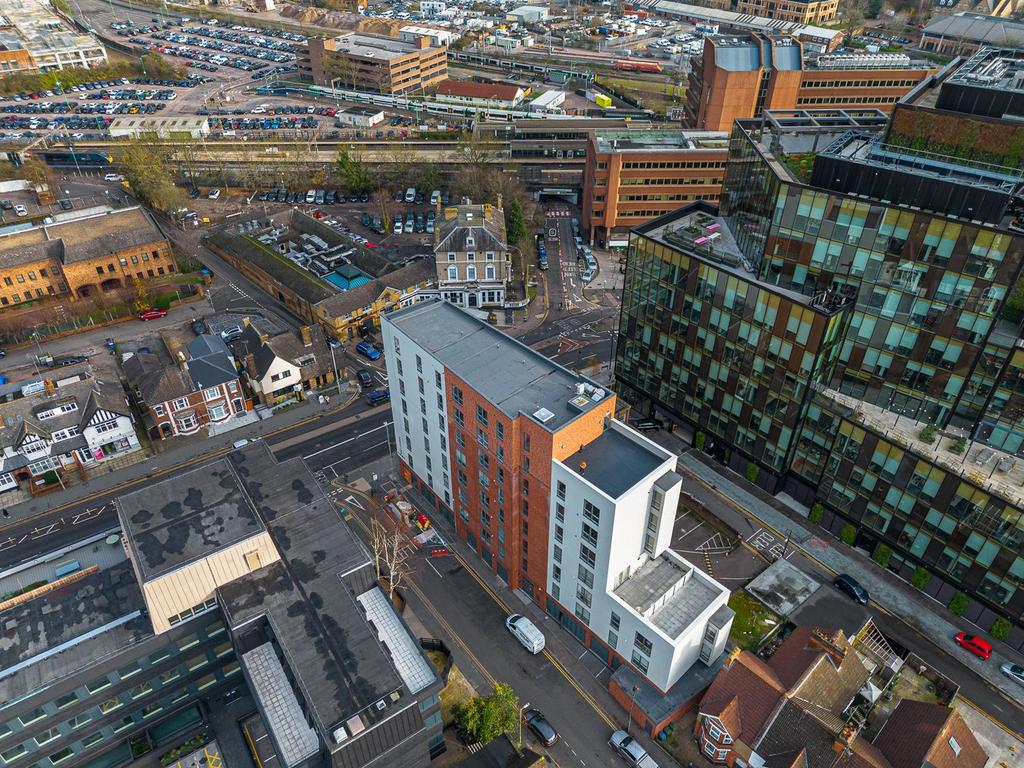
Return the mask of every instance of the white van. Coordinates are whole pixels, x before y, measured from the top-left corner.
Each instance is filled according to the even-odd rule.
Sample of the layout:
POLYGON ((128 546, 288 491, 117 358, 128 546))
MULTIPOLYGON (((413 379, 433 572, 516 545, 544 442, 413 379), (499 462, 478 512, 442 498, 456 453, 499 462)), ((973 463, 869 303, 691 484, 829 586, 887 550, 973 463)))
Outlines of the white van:
POLYGON ((405 203, 414 203, 416 196, 416 190, 413 186, 407 189, 405 195, 405 203))
POLYGON ((311 189, 307 191, 305 198, 305 203, 310 204, 314 202, 316 198, 316 189, 311 189))
POLYGON ((438 203, 439 203, 441 198, 441 194, 440 190, 435 190, 431 193, 430 202, 430 206, 435 209, 438 203))
POLYGON ((543 634, 527 617, 517 614, 511 614, 505 621, 505 625, 513 635, 530 653, 535 654, 541 653, 545 647, 545 638, 543 634))

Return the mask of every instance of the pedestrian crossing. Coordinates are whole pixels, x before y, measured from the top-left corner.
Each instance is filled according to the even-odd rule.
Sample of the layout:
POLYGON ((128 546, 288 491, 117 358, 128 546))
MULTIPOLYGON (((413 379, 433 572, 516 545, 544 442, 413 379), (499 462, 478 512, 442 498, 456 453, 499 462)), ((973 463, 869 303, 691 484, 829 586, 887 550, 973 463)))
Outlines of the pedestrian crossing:
POLYGON ((555 209, 549 210, 545 214, 549 217, 569 217, 573 214, 570 210, 564 209, 555 209))

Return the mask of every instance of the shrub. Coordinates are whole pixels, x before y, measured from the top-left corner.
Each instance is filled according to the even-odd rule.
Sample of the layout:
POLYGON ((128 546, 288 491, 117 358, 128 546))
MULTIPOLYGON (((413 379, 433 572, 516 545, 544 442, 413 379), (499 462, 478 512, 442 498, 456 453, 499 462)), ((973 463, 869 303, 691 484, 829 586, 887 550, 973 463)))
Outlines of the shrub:
POLYGON ((705 433, 699 431, 695 433, 694 441, 694 445, 698 451, 703 451, 706 443, 706 437, 705 433))
POLYGON ((948 605, 949 610, 956 616, 962 616, 966 610, 969 604, 969 597, 963 592, 957 591, 948 605))
POLYGON ((1008 638, 1012 629, 1012 625, 1008 619, 999 616, 993 623, 990 632, 991 636, 996 639, 1002 641, 1006 641, 1008 638))
POLYGON ((42 477, 43 481, 45 485, 51 485, 55 484, 59 482, 59 478, 56 470, 47 470, 42 477))
POLYGON ((929 424, 920 430, 918 434, 919 439, 926 443, 931 444, 934 440, 936 432, 936 426, 929 424))
POLYGON ((852 546, 856 538, 856 528, 850 523, 844 525, 840 532, 840 540, 846 544, 852 546))
POLYGON ((884 544, 879 544, 876 549, 872 557, 875 562, 880 566, 884 568, 887 566, 893 554, 892 548, 884 544))
POLYGON ((824 507, 819 503, 815 503, 810 509, 808 517, 809 521, 814 524, 820 524, 823 518, 824 512, 824 507))
POLYGON ((747 465, 745 474, 747 480, 751 483, 756 483, 759 475, 759 469, 756 464, 751 462, 747 465))
POLYGON ((931 579, 931 573, 919 565, 913 572, 910 581, 911 585, 917 589, 923 591, 927 586, 931 579))
POLYGON ((956 454, 962 454, 966 447, 966 440, 962 437, 958 437, 953 443, 950 447, 951 451, 956 454))
POLYGON ((153 303, 154 308, 165 310, 170 310, 173 298, 173 297, 167 294, 163 294, 156 297, 153 303))

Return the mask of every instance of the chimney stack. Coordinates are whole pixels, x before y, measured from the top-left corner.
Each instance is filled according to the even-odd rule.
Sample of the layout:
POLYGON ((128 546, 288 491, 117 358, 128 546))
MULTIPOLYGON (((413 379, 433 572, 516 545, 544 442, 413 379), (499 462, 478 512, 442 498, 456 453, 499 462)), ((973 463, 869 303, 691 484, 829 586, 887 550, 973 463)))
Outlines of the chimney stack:
POLYGON ((499 211, 503 210, 503 195, 500 193, 498 193, 497 196, 496 206, 499 211))
POLYGON ((255 362, 255 357, 253 353, 248 353, 245 358, 246 369, 251 377, 254 378, 257 376, 255 362))
POLYGON ((723 665, 725 669, 729 669, 742 653, 742 648, 738 646, 734 647, 727 657, 723 665))
POLYGON ((817 649, 823 651, 828 655, 834 666, 838 669, 841 665, 846 653, 846 649, 840 646, 836 640, 841 631, 837 629, 835 637, 829 635, 826 630, 817 626, 812 632, 808 642, 808 648, 817 649))
POLYGON ((300 329, 302 339, 304 347, 311 347, 313 343, 312 336, 311 327, 308 325, 303 325, 300 329))
POLYGON ((845 750, 849 749, 857 735, 857 727, 852 723, 847 723, 844 727, 836 736, 833 746, 834 751, 838 754, 842 754, 845 750))

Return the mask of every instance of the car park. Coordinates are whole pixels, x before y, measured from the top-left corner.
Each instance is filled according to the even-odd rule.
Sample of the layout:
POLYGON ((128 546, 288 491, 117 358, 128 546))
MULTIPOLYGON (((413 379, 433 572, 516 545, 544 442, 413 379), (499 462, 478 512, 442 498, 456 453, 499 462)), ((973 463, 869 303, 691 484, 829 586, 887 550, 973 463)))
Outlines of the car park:
POLYGON ((993 649, 992 644, 983 638, 962 631, 956 634, 954 639, 957 644, 974 655, 983 660, 987 660, 991 657, 993 649))

